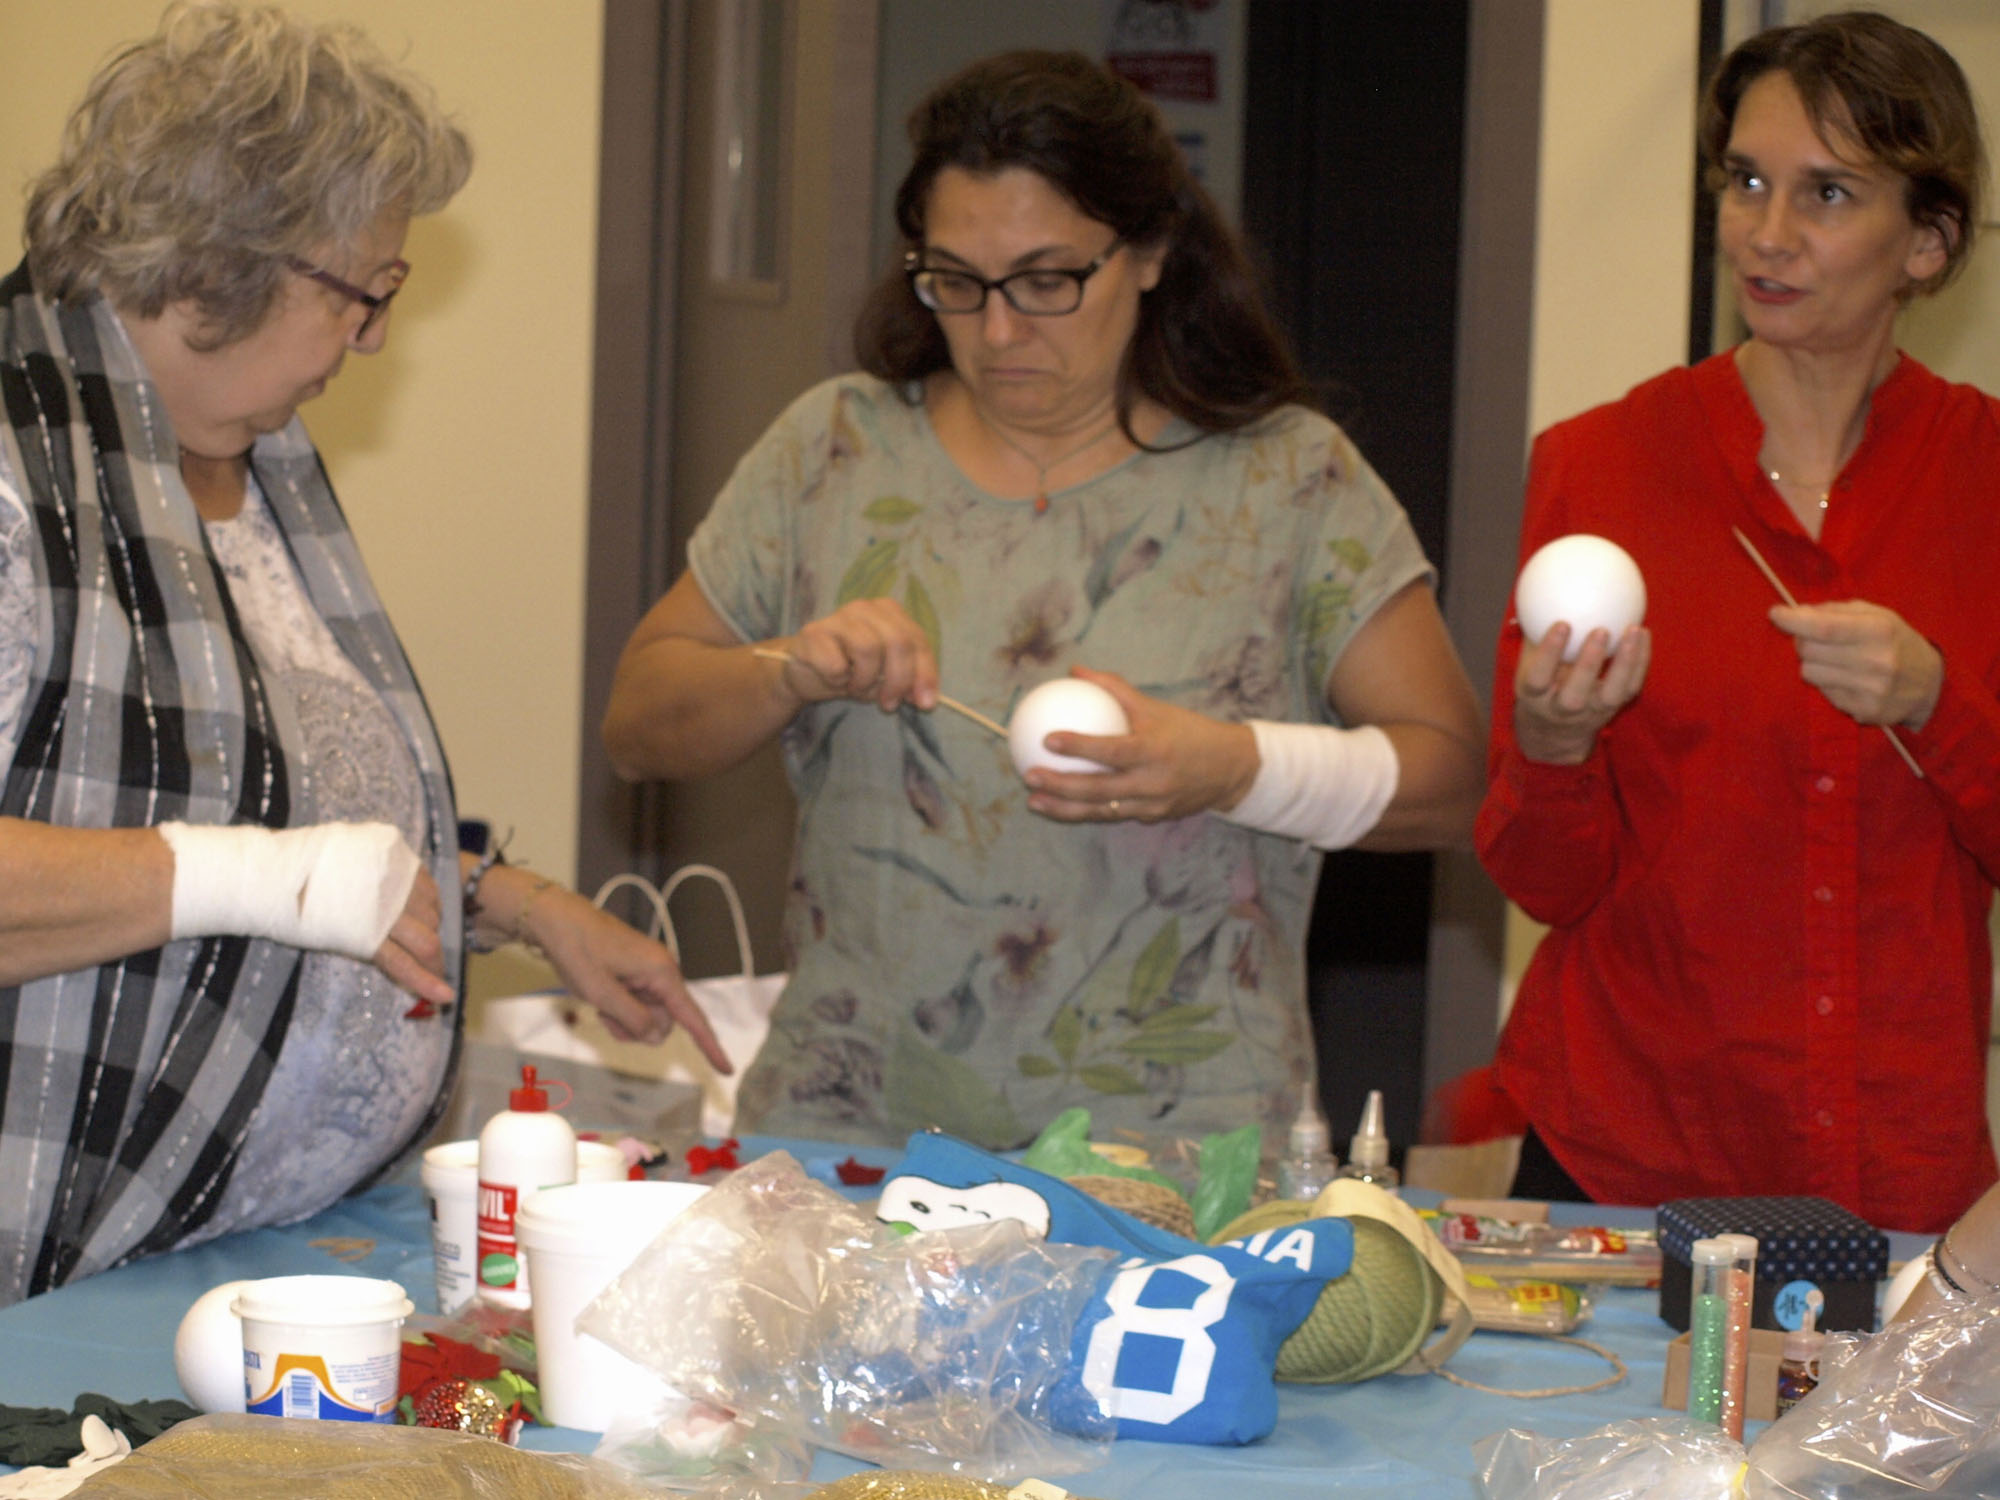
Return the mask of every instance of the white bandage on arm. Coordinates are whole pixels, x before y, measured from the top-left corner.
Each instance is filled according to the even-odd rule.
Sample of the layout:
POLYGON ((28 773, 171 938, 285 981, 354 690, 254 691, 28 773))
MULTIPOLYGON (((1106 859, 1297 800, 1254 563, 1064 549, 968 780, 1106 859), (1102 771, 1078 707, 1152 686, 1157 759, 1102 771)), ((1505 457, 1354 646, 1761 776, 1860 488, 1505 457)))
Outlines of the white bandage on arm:
POLYGON ((1374 829, 1397 790, 1400 767, 1394 744, 1382 730, 1370 724, 1347 730, 1328 726, 1249 720, 1261 763, 1251 789, 1232 810, 1215 809, 1215 815, 1240 825, 1305 841, 1323 849, 1346 848, 1374 829))
POLYGON ((262 937, 296 948, 338 953, 362 960, 372 959, 403 909, 421 864, 394 825, 330 823, 289 830, 167 823, 157 829, 175 855, 171 924, 173 938, 230 935, 262 937))

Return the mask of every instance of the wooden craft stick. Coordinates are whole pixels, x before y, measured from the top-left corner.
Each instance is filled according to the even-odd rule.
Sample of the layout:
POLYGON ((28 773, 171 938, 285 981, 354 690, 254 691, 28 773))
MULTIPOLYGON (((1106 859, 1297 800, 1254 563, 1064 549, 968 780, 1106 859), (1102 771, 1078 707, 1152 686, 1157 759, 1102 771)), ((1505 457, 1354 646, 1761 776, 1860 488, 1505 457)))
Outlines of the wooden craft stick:
MULTIPOLYGON (((1798 608, 1798 602, 1781 579, 1769 565, 1741 528, 1731 527, 1733 535, 1786 606, 1798 608)), ((1921 779, 1925 774, 1911 752, 1895 733, 1892 726, 1884 724, 1879 726, 1910 770, 1921 779)))
MULTIPOLYGON (((1004 740, 1009 736, 1005 727, 989 717, 949 696, 939 694, 938 704, 957 713, 1004 740)), ((795 660, 789 653, 768 648, 752 647, 751 654, 757 658, 784 663, 789 663, 795 660)))

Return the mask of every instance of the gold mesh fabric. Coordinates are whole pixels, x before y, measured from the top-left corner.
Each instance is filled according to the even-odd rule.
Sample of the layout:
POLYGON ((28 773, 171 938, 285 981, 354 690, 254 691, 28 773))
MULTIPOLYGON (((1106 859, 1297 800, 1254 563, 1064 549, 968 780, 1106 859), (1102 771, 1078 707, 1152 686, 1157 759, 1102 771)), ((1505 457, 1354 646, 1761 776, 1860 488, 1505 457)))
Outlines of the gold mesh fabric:
POLYGON ((905 1471, 871 1471, 844 1478, 813 1492, 808 1500, 1009 1500, 1010 1495, 1019 1500, 1038 1491, 1049 1496, 1062 1493, 1059 1487, 1029 1481, 1019 1491, 1003 1486, 955 1476, 905 1471))
POLYGON ((94 1473, 76 1493, 86 1500, 127 1496, 131 1500, 266 1500, 273 1496, 312 1496, 316 1500, 530 1500, 657 1500, 657 1491, 642 1486, 622 1471, 582 1455, 527 1453, 469 1433, 342 1421, 309 1421, 250 1415, 213 1414, 178 1424, 119 1463, 94 1473))

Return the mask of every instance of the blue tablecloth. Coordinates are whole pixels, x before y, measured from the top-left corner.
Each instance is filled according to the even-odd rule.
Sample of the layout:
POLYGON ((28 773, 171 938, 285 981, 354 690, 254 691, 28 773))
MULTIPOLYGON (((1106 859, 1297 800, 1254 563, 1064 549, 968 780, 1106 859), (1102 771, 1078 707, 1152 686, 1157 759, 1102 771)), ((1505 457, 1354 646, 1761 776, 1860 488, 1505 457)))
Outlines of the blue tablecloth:
MULTIPOLYGON (((1280 1419, 1273 1435, 1245 1448, 1209 1448, 1120 1441, 1103 1467, 1059 1482, 1096 1500, 1212 1500, 1234 1496, 1475 1497, 1471 1444, 1484 1436, 1517 1426, 1552 1435, 1576 1435, 1621 1418, 1659 1415, 1665 1346, 1672 1332, 1658 1319, 1655 1291, 1604 1290, 1582 1334, 1618 1352, 1630 1371, 1622 1385, 1583 1396, 1528 1401, 1468 1390, 1438 1377, 1384 1377, 1353 1387, 1280 1386, 1280 1419)), ((172 1362, 172 1338, 186 1308, 211 1285, 239 1278, 342 1271, 400 1281, 423 1313, 436 1311, 425 1199, 411 1170, 298 1225, 235 1235, 197 1248, 130 1265, 0 1311, 0 1404, 69 1407, 78 1393, 94 1390, 121 1400, 180 1396, 172 1362)), ((1607 1372, 1603 1361, 1581 1350, 1534 1337, 1478 1332, 1449 1364, 1453 1373, 1483 1385, 1522 1390, 1587 1384, 1607 1372)), ((823 1179, 850 1150, 800 1142, 746 1140, 744 1158, 782 1146, 823 1179)), ((1569 1223, 1648 1224, 1648 1210, 1559 1206, 1556 1216, 1569 1223)), ((523 1446, 589 1452, 596 1436, 564 1429, 529 1428, 523 1446)), ((813 1478, 830 1481, 864 1466, 822 1453, 813 1478)), ((901 1152, 860 1148, 851 1153, 867 1164, 892 1166, 901 1152)))

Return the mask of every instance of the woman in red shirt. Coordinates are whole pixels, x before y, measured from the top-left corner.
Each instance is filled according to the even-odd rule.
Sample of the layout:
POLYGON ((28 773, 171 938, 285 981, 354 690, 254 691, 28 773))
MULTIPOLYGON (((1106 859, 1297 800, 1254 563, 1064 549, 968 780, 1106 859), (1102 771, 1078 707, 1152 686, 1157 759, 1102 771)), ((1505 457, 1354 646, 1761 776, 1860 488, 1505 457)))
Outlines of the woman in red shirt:
POLYGON ((1948 385, 1895 348, 1896 311, 1947 282, 1970 252, 1983 167, 1977 116, 1960 69, 1934 41, 1885 17, 1855 13, 1760 33, 1725 59, 1702 108, 1701 144, 1720 197, 1718 234, 1750 338, 1734 349, 1549 430, 1535 443, 1521 555, 1571 531, 1607 535, 1633 555, 1648 581, 1649 619, 1615 640, 1596 630, 1566 664, 1567 625, 1527 644, 1511 622, 1500 645, 1489 791, 1477 829, 1482 860, 1508 895, 1552 929, 1533 958, 1500 1044, 1495 1078, 1532 1124, 1515 1190, 1637 1203, 1694 1195, 1821 1194, 1891 1228, 1933 1230, 1949 1222, 1996 1176, 1983 1091, 1991 990, 1987 920, 2000 853, 2000 626, 1992 595, 2000 569, 2000 405, 1972 388, 1948 385), (1733 532, 1752 543, 1800 605, 1782 605, 1733 532))

